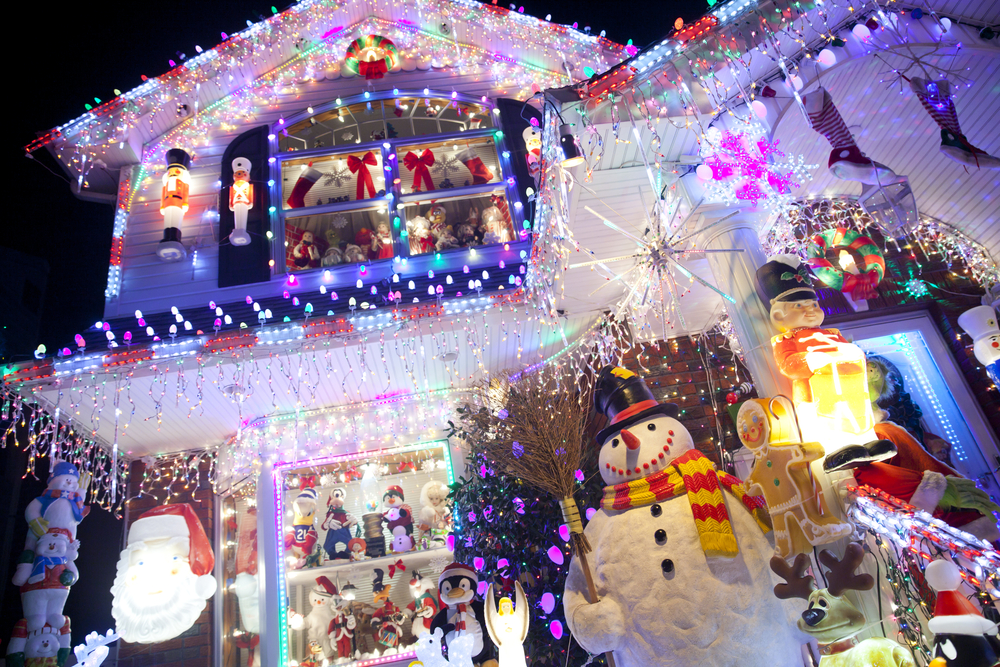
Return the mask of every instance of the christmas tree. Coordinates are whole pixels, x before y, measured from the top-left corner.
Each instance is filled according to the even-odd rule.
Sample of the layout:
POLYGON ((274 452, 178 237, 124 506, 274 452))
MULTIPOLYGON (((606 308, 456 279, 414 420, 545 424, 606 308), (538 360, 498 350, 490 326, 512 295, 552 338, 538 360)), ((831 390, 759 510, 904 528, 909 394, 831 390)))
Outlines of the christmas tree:
MULTIPOLYGON (((529 632, 524 647, 528 665, 563 667, 568 664, 576 667, 587 663, 590 657, 570 636, 563 611, 563 589, 571 558, 570 535, 558 500, 506 472, 505 464, 490 454, 499 446, 509 449, 513 456, 519 458, 524 455, 523 445, 515 441, 503 442, 504 430, 487 427, 489 408, 470 404, 457 410, 458 422, 452 424, 451 435, 465 439, 469 446, 466 473, 453 488, 454 504, 463 511, 455 516, 455 559, 472 565, 479 571, 481 581, 495 584, 494 589, 513 599, 513 580, 520 581, 531 607, 529 632)), ((588 515, 599 506, 602 484, 596 469, 596 448, 592 433, 587 432, 579 448, 582 454, 579 468, 574 471, 574 495, 582 515, 588 515)), ((603 656, 594 656, 596 665, 603 663, 603 656)))

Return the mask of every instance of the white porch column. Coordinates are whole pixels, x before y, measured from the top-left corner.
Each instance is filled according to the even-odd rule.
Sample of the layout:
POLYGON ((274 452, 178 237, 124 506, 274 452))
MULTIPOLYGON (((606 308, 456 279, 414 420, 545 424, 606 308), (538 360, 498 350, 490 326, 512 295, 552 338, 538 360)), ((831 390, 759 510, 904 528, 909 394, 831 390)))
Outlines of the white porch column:
POLYGON ((714 285, 737 300, 735 304, 726 303, 727 310, 744 351, 744 358, 752 375, 758 395, 764 397, 780 394, 791 395, 791 384, 778 370, 772 354, 770 340, 775 333, 770 322, 768 309, 756 295, 756 270, 765 263, 765 256, 757 234, 758 214, 752 210, 729 208, 710 208, 701 214, 699 228, 706 229, 699 238, 699 247, 709 250, 724 249, 743 249, 738 253, 707 253, 706 257, 713 275, 714 285), (736 215, 714 226, 710 225, 735 211, 736 215))
POLYGON ((279 665, 279 656, 280 634, 286 629, 280 627, 278 588, 279 588, 277 559, 279 553, 276 534, 275 495, 271 462, 264 461, 260 471, 257 486, 258 576, 260 625, 261 631, 259 648, 262 665, 279 665))

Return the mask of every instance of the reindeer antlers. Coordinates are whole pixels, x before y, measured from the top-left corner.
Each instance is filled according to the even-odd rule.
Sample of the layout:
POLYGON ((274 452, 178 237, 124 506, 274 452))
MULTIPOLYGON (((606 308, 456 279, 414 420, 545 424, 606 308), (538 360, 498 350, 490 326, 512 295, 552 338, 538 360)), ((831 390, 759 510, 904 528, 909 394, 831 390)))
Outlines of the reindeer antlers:
POLYGON ((773 572, 785 580, 786 584, 779 584, 774 587, 774 595, 780 599, 788 599, 795 598, 808 599, 811 592, 815 589, 812 576, 804 576, 804 572, 811 562, 806 554, 798 554, 790 567, 783 558, 774 555, 770 561, 770 567, 773 572))
POLYGON ((870 590, 874 585, 874 578, 868 574, 855 574, 855 570, 862 562, 864 555, 861 545, 857 543, 850 543, 847 548, 843 559, 838 560, 829 550, 824 550, 819 553, 819 561, 828 568, 828 589, 831 595, 840 596, 845 590, 870 590))

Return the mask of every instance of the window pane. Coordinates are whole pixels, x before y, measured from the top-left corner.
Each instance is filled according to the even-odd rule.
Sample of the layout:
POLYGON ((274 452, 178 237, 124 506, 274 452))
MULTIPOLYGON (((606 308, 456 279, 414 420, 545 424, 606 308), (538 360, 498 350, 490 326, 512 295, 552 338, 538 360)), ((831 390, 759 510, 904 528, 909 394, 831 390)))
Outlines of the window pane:
POLYGON ((461 187, 499 182, 502 178, 493 136, 463 140, 454 140, 398 145, 397 155, 400 184, 403 194, 421 191, 442 190, 454 187, 461 187))
POLYGON ((385 101, 385 111, 387 123, 388 138, 405 138, 489 128, 493 127, 493 120, 488 108, 478 104, 462 102, 445 98, 420 98, 404 97, 385 101))
POLYGON ((398 210, 405 216, 410 256, 459 248, 504 243, 517 240, 506 197, 501 190, 492 194, 474 195, 414 202, 401 203, 398 210))
MULTIPOLYGON (((352 144, 368 142, 385 138, 385 126, 383 112, 383 103, 379 100, 336 108, 319 114, 290 126, 279 134, 279 150, 283 152, 337 146, 348 146, 352 144)), ((394 108, 390 104, 389 111, 394 108)))
POLYGON ((385 195, 385 180, 380 150, 373 150, 356 153, 343 153, 326 156, 288 160, 282 161, 282 205, 284 210, 368 199, 385 195))
POLYGON ((348 263, 363 263, 378 259, 390 259, 394 256, 390 223, 386 206, 364 210, 287 218, 285 223, 286 271, 294 271, 335 266, 348 263))

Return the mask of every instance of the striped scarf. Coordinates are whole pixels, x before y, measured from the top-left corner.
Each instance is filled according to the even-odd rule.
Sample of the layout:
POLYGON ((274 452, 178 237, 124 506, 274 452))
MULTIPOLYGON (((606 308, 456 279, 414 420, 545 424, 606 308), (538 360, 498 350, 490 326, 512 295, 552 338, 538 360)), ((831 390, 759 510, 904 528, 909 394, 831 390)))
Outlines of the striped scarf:
POLYGON ((770 518, 763 497, 749 494, 739 479, 726 473, 718 474, 711 460, 699 451, 692 450, 671 461, 670 467, 643 478, 611 486, 605 487, 601 505, 604 510, 621 510, 643 506, 678 496, 686 492, 690 503, 701 545, 706 556, 736 557, 739 548, 724 504, 720 483, 750 511, 763 533, 771 530, 770 518))

